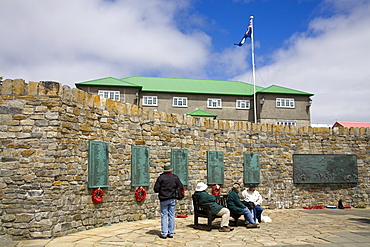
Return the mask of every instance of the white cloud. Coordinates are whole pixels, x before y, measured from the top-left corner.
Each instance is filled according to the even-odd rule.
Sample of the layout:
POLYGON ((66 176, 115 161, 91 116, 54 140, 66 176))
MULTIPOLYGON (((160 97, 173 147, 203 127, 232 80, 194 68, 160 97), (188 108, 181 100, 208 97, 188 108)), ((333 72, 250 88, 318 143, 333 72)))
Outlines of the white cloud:
MULTIPOLYGON (((353 4, 351 9, 342 2, 330 1, 331 4, 339 3, 335 7, 339 13, 329 18, 317 18, 312 21, 307 32, 302 34, 296 34, 287 42, 288 48, 278 50, 273 54, 274 62, 270 65, 258 69, 263 79, 268 85, 275 84, 303 91, 314 93, 313 102, 311 109, 312 123, 333 123, 337 121, 370 122, 370 51, 369 47, 370 41, 370 5, 369 1, 357 5, 353 4), (347 8, 340 14, 340 6, 347 6, 347 8)), ((249 81, 250 75, 246 74, 233 78, 240 80, 249 81)), ((258 85, 262 85, 261 81, 256 80, 258 85)))
MULTIPOLYGON (((192 9, 191 0, 149 0, 69 0, 61 1, 39 0, 13 0, 1 2, 2 16, 0 20, 0 31, 2 38, 0 49, 0 76, 7 78, 22 78, 27 81, 54 80, 73 87, 76 82, 110 76, 119 78, 136 75, 199 78, 206 78, 210 74, 213 79, 228 78, 250 82, 251 74, 241 74, 249 68, 248 49, 228 48, 219 53, 212 53, 212 38, 196 27, 205 29, 209 20, 192 9)), ((257 84, 263 86, 275 84, 313 93, 315 94, 311 110, 313 123, 332 123, 336 120, 343 121, 363 121, 370 122, 370 71, 368 67, 370 63, 370 30, 368 26, 370 22, 370 2, 366 0, 351 1, 343 0, 328 0, 320 7, 333 8, 336 14, 329 18, 319 18, 312 20, 307 32, 293 35, 286 43, 286 48, 276 51, 273 55, 273 64, 258 69, 258 62, 270 60, 256 55, 258 72, 257 77, 257 84), (261 74, 263 82, 259 80, 261 74)))
POLYGON ((194 76, 202 74, 209 55, 208 47, 210 43, 210 37, 199 31, 188 33, 181 32, 176 26, 174 18, 181 11, 185 11, 188 6, 187 1, 177 1, 155 0, 148 1, 140 0, 131 1, 127 0, 108 1, 98 0, 67 0, 62 2, 58 1, 40 0, 31 1, 25 0, 14 0, 1 2, 2 14, 0 29, 3 38, 0 48, 0 73, 6 78, 23 78, 27 80, 56 80, 73 87, 75 82, 109 76, 122 77, 136 75, 141 75, 146 72, 154 72, 168 75, 175 74, 194 76))

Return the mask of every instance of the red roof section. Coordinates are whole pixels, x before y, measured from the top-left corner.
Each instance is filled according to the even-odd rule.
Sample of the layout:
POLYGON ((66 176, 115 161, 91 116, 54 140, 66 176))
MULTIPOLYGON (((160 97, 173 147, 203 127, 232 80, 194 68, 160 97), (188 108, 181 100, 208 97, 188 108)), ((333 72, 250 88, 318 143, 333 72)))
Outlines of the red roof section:
POLYGON ((337 122, 333 125, 333 129, 335 127, 361 127, 370 128, 370 123, 354 122, 337 122))

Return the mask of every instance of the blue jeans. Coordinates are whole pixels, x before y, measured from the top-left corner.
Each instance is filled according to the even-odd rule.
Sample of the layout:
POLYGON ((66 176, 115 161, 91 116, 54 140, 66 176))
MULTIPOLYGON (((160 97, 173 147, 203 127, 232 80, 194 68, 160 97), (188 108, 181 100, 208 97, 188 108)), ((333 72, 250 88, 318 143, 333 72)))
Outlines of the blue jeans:
POLYGON ((161 235, 165 237, 174 235, 175 219, 175 215, 176 199, 168 199, 170 200, 161 201, 160 203, 161 223, 161 235))
POLYGON ((253 216, 251 212, 248 208, 245 208, 241 213, 243 216, 244 214, 245 222, 246 223, 250 223, 254 224, 255 223, 255 219, 254 221, 253 216))
POLYGON ((254 219, 258 219, 261 224, 261 216, 263 209, 261 206, 256 205, 254 209, 253 208, 254 214, 254 219))

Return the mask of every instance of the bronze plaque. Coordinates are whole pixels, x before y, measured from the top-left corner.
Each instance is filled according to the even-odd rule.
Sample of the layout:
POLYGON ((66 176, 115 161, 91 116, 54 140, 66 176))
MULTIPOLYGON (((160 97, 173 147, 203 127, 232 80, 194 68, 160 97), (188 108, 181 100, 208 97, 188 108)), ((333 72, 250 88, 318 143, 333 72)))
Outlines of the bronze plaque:
POLYGON ((207 183, 210 184, 218 184, 220 185, 224 183, 224 156, 223 152, 219 151, 207 151, 207 178, 208 176, 207 183))
POLYGON ((244 184, 255 183, 260 183, 260 162, 259 153, 244 153, 244 176, 243 180, 244 184))
POLYGON ((89 141, 88 154, 88 188, 101 188, 108 187, 108 162, 109 158, 108 153, 108 143, 99 142, 95 141, 89 141))
POLYGON ((131 186, 149 186, 150 184, 150 177, 149 170, 150 166, 149 159, 149 148, 147 147, 132 146, 131 151, 132 151, 131 158, 131 186))
POLYGON ((173 169, 173 173, 178 176, 183 185, 188 185, 188 150, 182 149, 171 149, 171 165, 173 169))
POLYGON ((357 183, 358 179, 357 159, 356 155, 327 154, 293 154, 293 179, 294 183, 357 183))

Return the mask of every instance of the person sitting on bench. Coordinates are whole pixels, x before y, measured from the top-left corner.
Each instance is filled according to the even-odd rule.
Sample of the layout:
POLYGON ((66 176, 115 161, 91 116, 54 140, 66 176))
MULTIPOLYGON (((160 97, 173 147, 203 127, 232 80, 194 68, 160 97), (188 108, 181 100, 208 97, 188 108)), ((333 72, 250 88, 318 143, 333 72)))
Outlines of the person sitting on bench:
POLYGON ((264 209, 260 206, 262 203, 262 197, 258 191, 256 189, 257 186, 254 184, 249 184, 247 188, 242 192, 242 196, 243 196, 245 201, 253 202, 255 206, 254 205, 253 211, 254 215, 254 219, 257 219, 260 224, 261 222, 261 215, 264 209))
POLYGON ((214 215, 221 216, 221 224, 219 230, 221 232, 229 232, 235 229, 229 226, 230 210, 216 203, 216 199, 215 196, 210 194, 205 191, 206 190, 208 186, 202 182, 201 182, 196 185, 196 187, 194 195, 195 200, 201 205, 211 205, 211 213, 214 215))
POLYGON ((245 224, 247 228, 259 228, 259 226, 254 220, 251 211, 242 203, 238 194, 240 191, 240 185, 236 183, 233 186, 231 191, 229 192, 227 201, 228 207, 231 212, 231 213, 236 214, 244 215, 245 220, 245 224))

